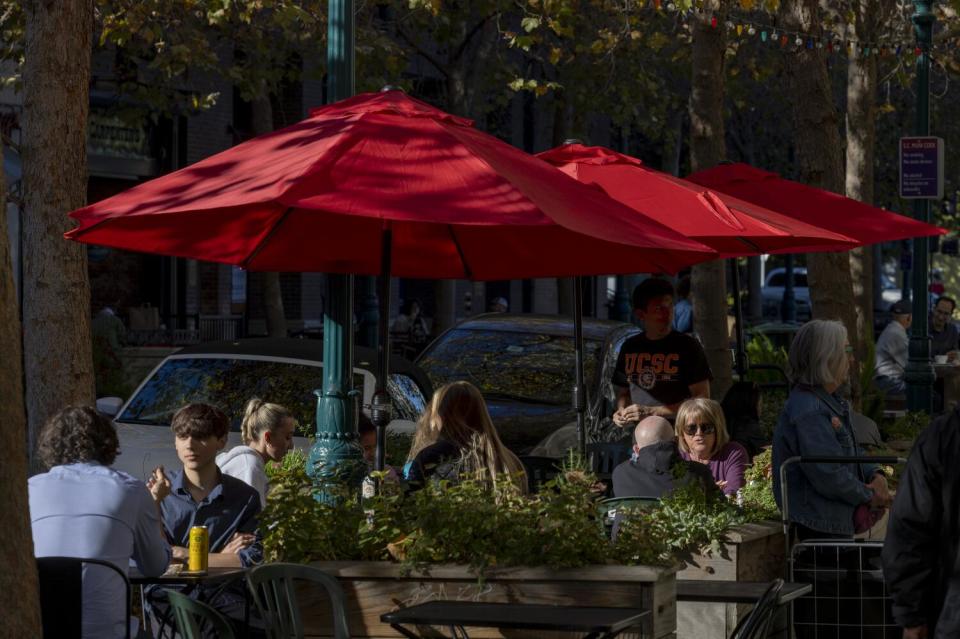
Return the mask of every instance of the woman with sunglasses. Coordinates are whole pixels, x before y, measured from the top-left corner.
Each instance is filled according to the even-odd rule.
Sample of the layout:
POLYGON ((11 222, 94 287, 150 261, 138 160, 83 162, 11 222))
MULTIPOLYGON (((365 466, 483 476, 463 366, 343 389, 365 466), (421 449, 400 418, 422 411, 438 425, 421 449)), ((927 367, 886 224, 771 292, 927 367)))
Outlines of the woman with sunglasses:
POLYGON ((718 487, 728 496, 735 496, 737 492, 745 483, 744 474, 750 459, 745 448, 740 444, 731 440, 727 431, 723 412, 719 403, 713 400, 704 398, 694 398, 683 402, 678 409, 675 426, 680 452, 683 459, 707 465, 718 487))
POLYGON ((861 455, 851 420, 849 407, 838 391, 849 378, 851 350, 845 326, 840 321, 814 320, 804 325, 795 335, 789 353, 787 370, 792 387, 775 429, 773 442, 774 496, 782 509, 782 489, 789 492, 789 516, 799 540, 815 537, 849 537, 868 528, 875 514, 887 506, 891 499, 885 477, 876 465, 851 463, 793 464, 786 469, 786 487, 780 486, 780 468, 785 460, 795 456, 850 457, 861 455))

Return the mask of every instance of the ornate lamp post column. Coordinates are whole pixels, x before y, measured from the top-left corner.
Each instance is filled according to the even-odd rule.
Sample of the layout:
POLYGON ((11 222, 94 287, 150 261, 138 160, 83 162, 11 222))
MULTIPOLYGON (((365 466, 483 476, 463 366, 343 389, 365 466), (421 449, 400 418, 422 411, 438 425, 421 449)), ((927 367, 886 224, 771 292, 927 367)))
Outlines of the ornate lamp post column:
MULTIPOLYGON (((930 358, 930 343, 928 327, 929 238, 915 238, 913 242, 912 282, 913 286, 912 303, 913 322, 909 347, 909 358, 906 374, 908 408, 912 411, 932 412, 932 387, 935 377, 930 358)), ((916 122, 915 135, 920 136, 929 136, 929 71, 930 63, 929 52, 932 42, 932 32, 935 19, 932 9, 933 0, 914 0, 915 11, 912 17, 919 51, 916 64, 917 79, 916 122)), ((914 218, 924 222, 930 222, 930 205, 928 199, 915 199, 914 204, 914 218)))
MULTIPOLYGON (((319 484, 339 473, 358 486, 365 471, 361 450, 358 444, 357 421, 358 404, 353 386, 353 325, 354 279, 352 275, 327 275, 329 299, 324 311, 323 360, 324 387, 322 391, 315 391, 318 397, 316 420, 316 441, 308 456, 307 471, 319 484)), ((328 103, 351 97, 355 93, 354 75, 354 4, 352 0, 330 0, 328 10, 328 83, 328 103)))

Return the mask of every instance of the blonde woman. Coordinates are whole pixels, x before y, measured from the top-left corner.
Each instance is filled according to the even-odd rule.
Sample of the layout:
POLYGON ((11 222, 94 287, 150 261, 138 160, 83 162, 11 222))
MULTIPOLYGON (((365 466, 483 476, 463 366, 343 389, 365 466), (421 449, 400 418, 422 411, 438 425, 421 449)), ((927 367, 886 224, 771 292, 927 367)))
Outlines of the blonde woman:
POLYGON ((714 400, 703 398, 695 398, 683 402, 677 412, 675 428, 681 456, 685 460, 701 463, 708 467, 718 487, 728 496, 734 495, 745 483, 744 472, 749 463, 749 455, 742 445, 730 439, 721 405, 714 400))
POLYGON ((265 468, 266 461, 280 461, 293 445, 293 434, 297 426, 297 421, 286 407, 254 398, 247 403, 241 429, 243 444, 218 455, 216 461, 222 472, 243 481, 259 492, 262 506, 266 504, 266 498, 269 488, 265 468))
POLYGON ((478 389, 468 382, 458 381, 443 386, 435 391, 429 406, 420 418, 408 458, 403 470, 403 477, 413 489, 422 486, 425 480, 433 476, 454 479, 460 474, 478 474, 492 479, 494 483, 504 475, 509 475, 526 492, 526 479, 522 464, 516 456, 503 445, 491 420, 484 400, 478 389))

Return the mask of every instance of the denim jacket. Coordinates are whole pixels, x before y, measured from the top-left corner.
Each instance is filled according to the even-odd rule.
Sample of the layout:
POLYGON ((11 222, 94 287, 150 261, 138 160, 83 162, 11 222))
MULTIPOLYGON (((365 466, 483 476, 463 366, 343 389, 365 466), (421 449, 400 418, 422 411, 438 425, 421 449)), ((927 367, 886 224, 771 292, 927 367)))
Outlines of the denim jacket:
MULTIPOLYGON (((863 454, 856 441, 847 403, 838 397, 827 393, 824 389, 798 385, 793 388, 781 413, 773 437, 773 485, 775 499, 782 510, 780 467, 785 460, 794 456, 854 456, 863 454)), ((853 513, 857 506, 870 500, 873 492, 866 486, 878 469, 875 465, 837 464, 805 464, 794 463, 787 468, 787 483, 790 521, 824 533, 853 535, 853 513)))

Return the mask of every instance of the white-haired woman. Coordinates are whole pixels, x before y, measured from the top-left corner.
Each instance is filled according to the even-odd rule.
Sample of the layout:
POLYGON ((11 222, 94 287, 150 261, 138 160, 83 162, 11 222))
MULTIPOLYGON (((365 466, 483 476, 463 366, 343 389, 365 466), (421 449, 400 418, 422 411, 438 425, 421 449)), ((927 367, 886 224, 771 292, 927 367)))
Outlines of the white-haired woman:
POLYGON ((257 490, 261 499, 261 505, 265 505, 269 486, 264 464, 268 461, 280 461, 292 447, 294 432, 298 424, 289 410, 280 405, 253 398, 247 403, 241 429, 242 440, 244 443, 218 455, 216 461, 222 472, 243 481, 257 490))
MULTIPOLYGON (((775 429, 773 441, 774 495, 782 509, 782 499, 779 470, 784 461, 792 456, 851 457, 861 455, 851 423, 849 407, 835 392, 849 378, 851 349, 845 327, 839 321, 811 320, 796 333, 789 352, 788 371, 792 387, 775 429)), ((830 463, 826 464, 791 464, 786 472, 790 522, 794 523, 798 539, 814 537, 848 537, 867 528, 878 512, 889 504, 890 496, 884 476, 875 465, 830 463)))

